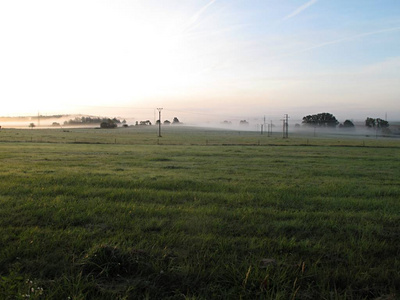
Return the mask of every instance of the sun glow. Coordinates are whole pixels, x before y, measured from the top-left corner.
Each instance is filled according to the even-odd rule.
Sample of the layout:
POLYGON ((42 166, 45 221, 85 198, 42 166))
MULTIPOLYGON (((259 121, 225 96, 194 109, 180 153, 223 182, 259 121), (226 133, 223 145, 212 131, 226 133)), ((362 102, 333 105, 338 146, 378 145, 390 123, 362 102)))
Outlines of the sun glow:
POLYGON ((345 106, 364 107, 374 113, 384 106, 384 110, 398 111, 399 79, 397 68, 399 60, 400 28, 395 22, 400 6, 389 0, 366 6, 359 0, 349 3, 349 15, 343 15, 342 2, 305 0, 301 3, 287 0, 277 1, 229 1, 207 0, 182 1, 178 0, 75 0, 63 1, 41 0, 19 0, 15 1, 0 1, 0 101, 2 105, 0 115, 87 113, 108 112, 107 107, 121 108, 121 115, 126 107, 151 108, 161 107, 194 110, 202 109, 225 114, 227 107, 236 111, 235 115, 257 115, 277 111, 281 114, 299 112, 299 108, 318 110, 334 110, 349 113, 345 106), (343 22, 327 22, 341 17, 343 22))
POLYGON ((80 7, 79 11, 73 9, 74 5, 61 4, 57 6, 52 1, 39 1, 34 4, 27 1, 27 7, 18 12, 21 18, 25 18, 25 27, 15 20, 13 24, 19 38, 6 55, 10 57, 5 68, 11 71, 2 81, 8 82, 3 91, 8 99, 8 111, 12 113, 19 111, 58 110, 81 104, 83 101, 98 105, 104 105, 114 101, 121 103, 131 103, 137 99, 143 100, 162 96, 166 97, 180 87, 185 86, 194 80, 199 70, 195 60, 191 59, 194 55, 192 46, 199 47, 196 43, 188 44, 184 37, 189 16, 181 15, 177 12, 149 12, 150 8, 141 3, 125 3, 126 7, 121 8, 114 4, 82 1, 74 3, 80 7), (19 86, 23 81, 24 87, 19 86))

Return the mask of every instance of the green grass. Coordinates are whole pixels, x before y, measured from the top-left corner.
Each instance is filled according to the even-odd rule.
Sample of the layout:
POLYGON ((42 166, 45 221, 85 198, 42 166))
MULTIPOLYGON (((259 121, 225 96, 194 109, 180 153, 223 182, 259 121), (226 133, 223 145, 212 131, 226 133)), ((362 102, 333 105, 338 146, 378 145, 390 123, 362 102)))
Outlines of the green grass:
POLYGON ((223 129, 208 129, 185 126, 163 126, 161 139, 158 136, 158 126, 135 126, 127 128, 109 129, 78 128, 30 129, 0 129, 0 142, 22 142, 45 143, 104 144, 147 145, 224 145, 229 146, 248 145, 258 145, 262 146, 271 145, 312 145, 341 146, 379 147, 383 144, 387 147, 399 147, 399 139, 392 137, 384 137, 380 136, 376 137, 375 131, 371 131, 370 134, 365 134, 365 130, 356 130, 353 132, 342 131, 338 129, 334 132, 326 133, 320 132, 315 137, 312 131, 307 131, 289 132, 290 139, 282 139, 282 133, 279 128, 274 128, 273 136, 268 136, 265 132, 262 136, 259 132, 249 131, 243 131, 223 129))
POLYGON ((400 183, 399 140, 367 140, 363 147, 360 140, 310 139, 312 146, 305 144, 303 136, 287 139, 265 137, 258 145, 259 134, 178 131, 159 139, 151 132, 114 131, 115 137, 105 131, 86 129, 70 131, 43 131, 42 142, 12 141, 11 136, 26 135, 42 130, 9 130, 1 132, 0 159, 0 299, 21 299, 28 294, 31 299, 216 299, 372 299, 397 299, 400 289, 400 183), (62 141, 63 135, 70 133, 96 143, 109 134, 110 143, 88 144, 62 141), (51 143, 44 142, 45 135, 51 136, 51 143), (112 143, 115 138, 125 142, 112 143))

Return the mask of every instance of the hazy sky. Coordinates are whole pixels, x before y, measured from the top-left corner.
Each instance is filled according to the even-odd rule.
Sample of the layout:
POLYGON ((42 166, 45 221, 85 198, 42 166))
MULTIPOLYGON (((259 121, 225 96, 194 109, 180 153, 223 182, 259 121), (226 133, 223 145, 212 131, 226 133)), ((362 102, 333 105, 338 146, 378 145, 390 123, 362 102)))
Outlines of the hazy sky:
POLYGON ((364 120, 367 116, 384 118, 386 112, 389 120, 400 119, 400 0, 178 0, 16 0, 10 1, 0 0, 0 115, 85 113, 129 117, 135 117, 139 114, 153 116, 155 107, 163 107, 166 117, 177 115, 189 123, 199 118, 221 120, 232 118, 279 117, 286 113, 294 118, 313 113, 331 112, 341 121, 347 118, 364 120))

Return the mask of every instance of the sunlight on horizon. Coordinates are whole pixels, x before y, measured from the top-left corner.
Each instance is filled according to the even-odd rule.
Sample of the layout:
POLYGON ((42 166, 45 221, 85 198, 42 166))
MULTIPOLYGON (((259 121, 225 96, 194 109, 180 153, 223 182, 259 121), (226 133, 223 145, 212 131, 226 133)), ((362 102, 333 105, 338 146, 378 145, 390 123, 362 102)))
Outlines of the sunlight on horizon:
POLYGON ((321 1, 271 1, 263 3, 250 1, 245 4, 237 1, 157 1, 96 1, 92 0, 60 2, 46 0, 32 1, 23 0, 18 2, 5 1, 0 4, 0 36, 7 46, 0 49, 0 79, 2 83, 0 98, 3 105, 0 115, 85 113, 84 108, 92 107, 93 113, 106 111, 106 107, 120 107, 122 115, 125 107, 169 107, 173 109, 224 112, 228 107, 232 114, 257 115, 274 112, 279 113, 301 114, 307 111, 311 113, 330 109, 333 113, 356 114, 375 112, 379 115, 389 110, 399 118, 398 101, 399 94, 400 38, 400 4, 389 0, 381 1, 380 10, 362 5, 362 1, 352 2, 345 11, 342 2, 328 3, 321 1), (332 22, 340 16, 342 22, 332 22))

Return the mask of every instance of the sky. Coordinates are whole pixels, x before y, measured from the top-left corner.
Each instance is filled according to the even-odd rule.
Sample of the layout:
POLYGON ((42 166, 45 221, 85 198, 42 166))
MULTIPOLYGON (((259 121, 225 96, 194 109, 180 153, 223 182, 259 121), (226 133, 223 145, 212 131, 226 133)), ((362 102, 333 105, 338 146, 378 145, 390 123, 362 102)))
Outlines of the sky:
POLYGON ((310 114, 330 112, 341 122, 347 119, 364 121, 368 116, 400 121, 400 0, 172 0, 71 0, 65 1, 43 0, 0 0, 0 116, 68 114, 78 113, 129 118, 153 118, 156 108, 163 108, 162 119, 176 116, 185 123, 262 118, 277 119, 287 114, 294 120, 310 114))

